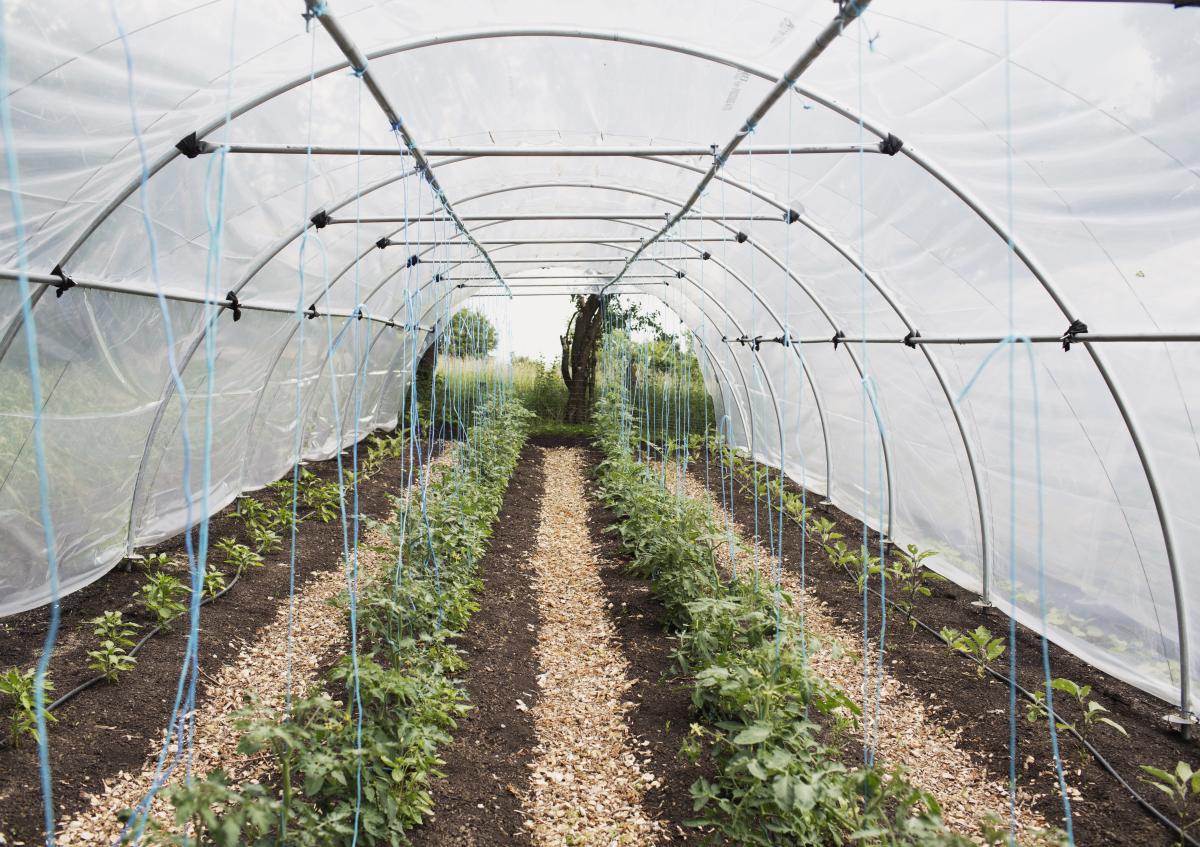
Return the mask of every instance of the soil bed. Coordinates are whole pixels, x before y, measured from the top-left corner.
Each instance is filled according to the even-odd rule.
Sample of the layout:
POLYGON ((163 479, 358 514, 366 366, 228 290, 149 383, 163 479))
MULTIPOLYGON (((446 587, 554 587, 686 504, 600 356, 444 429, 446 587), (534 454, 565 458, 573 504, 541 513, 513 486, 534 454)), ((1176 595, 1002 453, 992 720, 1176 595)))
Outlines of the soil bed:
MULTIPOLYGON (((56 821, 83 811, 87 793, 100 792, 103 782, 121 772, 136 773, 144 767, 148 745, 162 734, 173 699, 186 640, 186 615, 151 639, 137 654, 137 665, 115 684, 98 683, 55 711, 57 722, 50 725, 49 736, 56 821)), ((247 569, 229 593, 203 608, 201 620, 201 678, 196 702, 204 702, 210 673, 237 656, 259 627, 273 620, 278 607, 288 600, 290 540, 285 536, 283 549, 267 556, 263 567, 247 569)), ((100 579, 63 600, 63 627, 49 673, 60 695, 96 673, 86 668, 88 651, 96 645, 88 620, 107 610, 118 610, 141 624, 150 623, 132 597, 146 575, 136 564, 130 572, 119 566, 100 579)), ((0 835, 11 843, 41 843, 44 839, 36 747, 28 739, 15 751, 7 741, 0 759, 0 835)), ((344 543, 340 518, 325 524, 311 518, 299 525, 295 571, 297 591, 312 575, 338 567, 344 543)), ((0 626, 0 667, 30 666, 36 661, 49 615, 46 607, 6 618, 0 626)), ((360 513, 383 519, 392 511, 389 496, 403 488, 401 459, 389 459, 359 487, 360 513)), ((210 519, 210 540, 232 536, 245 543, 247 539, 231 505, 210 519)), ((324 481, 337 479, 336 458, 306 466, 324 481)), ((183 534, 149 550, 181 558, 185 551, 183 534)), ((186 559, 165 569, 187 583, 186 559)), ((265 499, 273 495, 265 491, 249 495, 265 499)))
POLYGON ((484 586, 479 597, 480 607, 457 644, 469 665, 463 679, 473 708, 459 723, 452 743, 442 751, 444 776, 432 788, 434 816, 409 835, 414 845, 455 845, 459 847, 530 844, 519 804, 528 787, 530 751, 537 741, 530 710, 538 700, 537 665, 534 655, 538 615, 527 561, 535 545, 544 485, 544 449, 527 444, 510 481, 487 553, 479 565, 484 586), (519 709, 518 698, 528 709, 519 709))
MULTIPOLYGON (((886 638, 887 671, 927 698, 927 709, 950 728, 960 731, 959 744, 993 775, 1007 782, 1009 762, 1008 686, 992 679, 978 680, 971 661, 954 655, 946 645, 921 629, 914 632, 900 611, 889 610, 886 638)), ((1161 718, 1170 708, 1148 695, 1105 674, 1050 643, 1051 674, 1092 686, 1091 698, 1110 710, 1110 716, 1127 730, 1128 738, 1102 726, 1093 731, 1091 740, 1116 770, 1169 818, 1172 812, 1155 790, 1139 781, 1139 765, 1148 764, 1172 770, 1177 760, 1196 762, 1196 745, 1168 728, 1161 718)), ((1089 757, 1084 763, 1081 745, 1064 733, 1059 734, 1077 843, 1129 845, 1176 844, 1171 832, 1142 808, 1120 784, 1089 757)), ((1024 700, 1018 701, 1017 782, 1042 799, 1034 808, 1052 823, 1062 826, 1063 813, 1046 722, 1026 722, 1024 700)), ((948 582, 933 585, 933 597, 919 598, 914 611, 920 620, 937 630, 947 626, 967 632, 982 624, 1007 642, 1008 618, 996 610, 986 611, 970 604, 978 597, 948 582)), ((807 546, 806 584, 813 596, 826 603, 831 616, 857 628, 863 623, 863 603, 854 578, 834 566, 811 540, 807 546)), ((1017 625, 1017 681, 1032 691, 1044 687, 1040 635, 1017 625)), ((819 505, 825 499, 810 492, 807 499, 815 517, 833 520, 848 546, 857 547, 863 524, 832 506, 819 505)), ((747 538, 753 537, 755 500, 739 486, 733 499, 736 522, 747 538)), ((801 536, 798 524, 788 521, 783 531, 784 567, 799 573, 801 536)), ((870 638, 879 636, 879 599, 871 595, 870 638)), ((1054 705, 1071 722, 1079 716, 1074 705, 1057 696, 1054 705)), ((714 464, 707 487, 721 503, 720 476, 714 464)), ((757 505, 764 544, 767 524, 766 503, 760 499, 757 505)), ((701 484, 705 484, 703 463, 692 463, 691 472, 701 484)), ((992 666, 1007 673, 1008 652, 992 666)), ((788 480, 787 488, 798 495, 802 489, 788 480)))
MULTIPOLYGON (((701 844, 705 836, 703 831, 685 824, 694 814, 689 788, 700 777, 715 779, 715 767, 706 755, 694 764, 679 754, 681 747, 688 738, 692 720, 691 707, 692 679, 678 675, 673 658, 674 640, 666 630, 664 608, 654 596, 647 581, 624 570, 625 558, 615 537, 605 530, 616 521, 595 494, 589 491, 588 525, 593 543, 606 565, 600 569, 610 613, 624 654, 632 670, 637 672, 627 696, 637 707, 627 715, 632 735, 645 745, 642 750, 650 757, 650 769, 661 782, 645 791, 644 805, 668 827, 659 844, 701 844)), ((588 466, 595 467, 603 457, 596 449, 587 450, 588 466)))

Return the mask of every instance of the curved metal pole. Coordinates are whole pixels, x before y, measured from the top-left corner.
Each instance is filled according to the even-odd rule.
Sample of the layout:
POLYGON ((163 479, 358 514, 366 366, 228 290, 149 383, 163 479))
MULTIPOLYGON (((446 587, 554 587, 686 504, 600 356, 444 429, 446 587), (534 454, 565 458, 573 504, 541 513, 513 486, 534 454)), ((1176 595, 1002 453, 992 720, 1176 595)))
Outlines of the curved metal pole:
MULTIPOLYGON (((458 200, 459 204, 508 192, 541 188, 582 188, 614 191, 647 197, 678 206, 678 201, 668 196, 630 187, 607 184, 565 182, 551 182, 509 186, 478 193, 458 200)), ((840 329, 830 312, 816 293, 773 254, 755 240, 747 236, 746 241, 782 270, 810 299, 836 333, 840 329)), ((887 494, 887 509, 885 535, 891 539, 894 522, 894 485, 891 470, 891 459, 886 430, 878 426, 887 494)), ((731 272, 734 277, 772 317, 783 331, 787 328, 770 306, 753 287, 731 272)), ((851 346, 845 345, 846 351, 861 380, 865 378, 865 371, 851 346)), ((828 482, 827 496, 832 497, 832 468, 827 464, 828 482)), ((613 220, 645 229, 649 228, 633 222, 625 222, 618 215, 614 215, 613 220)), ((737 229, 719 221, 714 221, 728 232, 738 233, 737 229)), ((368 299, 389 279, 390 274, 368 295, 368 299)), ((796 350, 797 356, 804 362, 800 352, 796 350)))
MULTIPOLYGON (((1087 343, 1083 343, 1109 389, 1133 441, 1154 502, 1164 540, 1173 587, 1181 663, 1180 705, 1183 718, 1190 718, 1190 652, 1184 582, 1170 514, 1161 495, 1154 463, 1146 450, 1141 427, 1128 408, 1123 393, 1111 375, 1105 358, 1087 343)), ((392 45, 366 54, 370 60, 442 44, 511 37, 563 37, 617 42, 664 50, 724 65, 771 82, 779 75, 734 58, 678 42, 612 31, 543 27, 539 28, 499 28, 461 31, 392 45)), ((907 145, 899 151, 949 189, 1005 241, 1043 287, 1069 321, 1076 319, 1073 311, 1020 241, 963 186, 948 176, 941 167, 907 145)), ((231 109, 228 117, 235 118, 310 81, 349 67, 349 61, 341 61, 285 82, 231 109)), ((61 262, 64 266, 96 229, 140 186, 140 175, 128 183, 96 214, 70 247, 61 262)), ((861 122, 863 129, 883 138, 887 134, 873 121, 812 88, 796 83, 791 89, 853 122, 861 122)), ((155 175, 181 153, 175 147, 158 158, 149 168, 149 176, 155 175)), ((0 342, 0 360, 7 353, 19 325, 15 318, 0 342)), ((226 123, 223 115, 195 133, 201 139, 226 123)), ((36 305, 46 290, 43 286, 31 294, 31 305, 36 305)))
MULTIPOLYGON (((820 392, 808 366, 800 352, 797 348, 795 351, 805 377, 809 384, 816 406, 825 449, 827 484, 827 495, 831 493, 832 467, 828 425, 820 392)), ((785 325, 773 309, 771 305, 762 298, 757 291, 720 259, 712 259, 716 265, 723 269, 751 294, 777 324, 781 331, 786 331, 785 325)), ((403 269, 398 269, 379 282, 364 299, 364 303, 368 301, 397 273, 403 269)), ((719 303, 716 298, 691 277, 686 275, 686 279, 712 300, 719 303)), ((680 272, 666 263, 663 259, 655 258, 654 261, 677 274, 680 272)), ((547 184, 532 184, 524 187, 531 188, 554 186, 559 187, 562 183, 549 183, 547 184)), ((476 195, 461 199, 460 203, 499 192, 489 192, 482 195, 476 195)), ((606 190, 628 191, 632 192, 636 190, 613 186, 605 186, 606 190)), ((633 253, 631 249, 616 245, 609 245, 604 242, 595 242, 633 253)), ((632 222, 628 225, 641 229, 652 230, 648 226, 632 222)), ((669 198, 659 195, 648 195, 667 202, 674 202, 669 198)), ((810 297, 816 298, 811 291, 801 284, 810 297)), ((891 516, 889 511, 888 524, 888 533, 891 528, 891 516)), ((461 263, 449 263, 447 267, 452 268, 461 263)), ((520 245, 515 243, 510 245, 505 245, 497 249, 520 245)), ((818 303, 818 307, 824 312, 823 304, 818 303)), ((889 502, 891 497, 891 488, 889 483, 889 502)), ((784 453, 781 445, 781 461, 784 453)), ((890 469, 887 477, 890 484, 890 469)), ((884 451, 886 465, 886 445, 884 451)), ((739 333, 745 333, 739 328, 739 333)), ((423 290, 424 286, 417 290, 423 290)))

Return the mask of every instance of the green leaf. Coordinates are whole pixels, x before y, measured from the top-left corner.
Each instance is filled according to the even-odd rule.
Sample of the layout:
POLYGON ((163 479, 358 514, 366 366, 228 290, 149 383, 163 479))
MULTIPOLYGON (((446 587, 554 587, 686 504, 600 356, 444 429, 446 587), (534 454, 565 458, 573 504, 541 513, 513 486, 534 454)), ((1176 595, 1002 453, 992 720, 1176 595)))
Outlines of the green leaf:
POLYGON ((732 740, 734 744, 742 746, 750 745, 761 743, 771 736, 772 730, 771 725, 761 724, 756 724, 739 732, 732 740))
POLYGON ((1174 781, 1173 775, 1161 769, 1143 764, 1140 769, 1149 774, 1161 782, 1170 783, 1174 781))

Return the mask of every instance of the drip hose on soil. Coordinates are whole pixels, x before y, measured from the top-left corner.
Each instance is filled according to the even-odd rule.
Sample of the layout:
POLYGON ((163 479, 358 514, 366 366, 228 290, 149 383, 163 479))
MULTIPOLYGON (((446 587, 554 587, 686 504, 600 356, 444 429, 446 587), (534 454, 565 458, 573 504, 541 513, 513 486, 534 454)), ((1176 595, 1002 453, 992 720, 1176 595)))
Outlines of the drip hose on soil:
MULTIPOLYGON (((103 673, 87 680, 64 694, 46 707, 46 712, 51 712, 69 701, 79 694, 96 684, 107 679, 103 673)), ((144 634, 130 650, 127 655, 134 656, 149 639, 164 628, 162 624, 156 624, 144 634)), ((202 600, 199 606, 204 606, 224 595, 237 584, 240 574, 236 574, 226 587, 216 594, 202 600)))

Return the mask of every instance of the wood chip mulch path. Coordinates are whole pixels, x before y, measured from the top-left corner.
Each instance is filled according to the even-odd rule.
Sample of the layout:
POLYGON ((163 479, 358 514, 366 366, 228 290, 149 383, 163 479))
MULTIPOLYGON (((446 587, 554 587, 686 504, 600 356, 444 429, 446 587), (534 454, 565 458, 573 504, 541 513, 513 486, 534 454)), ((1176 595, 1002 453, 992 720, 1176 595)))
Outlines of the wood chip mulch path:
MULTIPOLYGON (((957 734, 930 717, 923 696, 895 677, 885 674, 880 697, 878 724, 878 757, 884 765, 902 765, 914 785, 933 794, 941 805, 946 825, 955 831, 978 838, 981 824, 990 813, 1007 822, 1009 814, 1008 783, 993 778, 957 744, 957 734)), ((784 568, 780 581, 783 591, 791 595, 795 613, 803 612, 807 632, 815 639, 810 659, 813 670, 845 692, 863 711, 863 722, 869 722, 875 706, 875 683, 869 680, 865 699, 863 690, 862 633, 832 619, 825 605, 801 589, 797 576, 784 568)), ((680 474, 678 466, 669 466, 667 480, 685 495, 708 505, 718 526, 727 527, 728 514, 699 480, 688 474, 680 474)), ((1017 822, 1020 829, 1048 827, 1046 821, 1031 808, 1035 799, 1017 788, 1017 822)), ((736 542, 743 552, 738 557, 738 570, 745 575, 753 565, 755 547, 739 536, 736 542)), ((756 555, 762 580, 770 580, 772 557, 759 545, 756 555)), ((717 549, 718 563, 728 573, 731 568, 728 544, 717 549)), ((876 667, 878 644, 870 643, 872 670, 876 667)))
POLYGON ((535 750, 529 791, 523 803, 527 826, 538 845, 651 845, 658 841, 664 826, 647 812, 642 802, 646 788, 656 782, 628 729, 626 715, 634 706, 625 698, 630 687, 629 671, 607 611, 599 559, 589 537, 583 450, 558 448, 546 452, 545 465, 546 483, 535 552, 531 559, 541 620, 536 651, 539 664, 541 696, 533 711, 539 742, 535 750))

